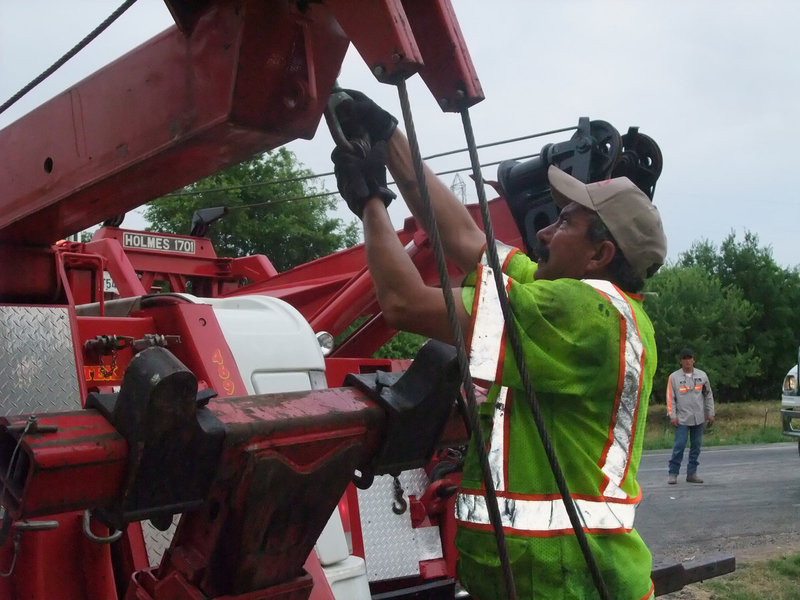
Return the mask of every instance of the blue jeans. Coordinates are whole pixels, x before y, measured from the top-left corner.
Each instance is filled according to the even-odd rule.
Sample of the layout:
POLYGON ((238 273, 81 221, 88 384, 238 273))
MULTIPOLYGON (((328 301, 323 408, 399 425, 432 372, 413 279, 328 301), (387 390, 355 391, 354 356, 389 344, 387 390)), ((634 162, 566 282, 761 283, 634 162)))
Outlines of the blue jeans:
POLYGON ((669 475, 676 475, 679 473, 688 437, 690 444, 690 448, 687 466, 687 476, 696 474, 698 464, 698 458, 701 450, 704 424, 697 425, 680 425, 676 426, 675 435, 675 439, 671 458, 669 462, 669 475))

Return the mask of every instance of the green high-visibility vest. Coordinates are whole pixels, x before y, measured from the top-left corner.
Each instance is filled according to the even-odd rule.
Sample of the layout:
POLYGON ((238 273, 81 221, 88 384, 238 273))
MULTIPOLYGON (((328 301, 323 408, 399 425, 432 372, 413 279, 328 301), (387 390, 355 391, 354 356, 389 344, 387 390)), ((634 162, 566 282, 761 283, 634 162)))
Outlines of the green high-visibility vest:
MULTIPOLYGON (((639 296, 625 294, 608 281, 563 279, 551 281, 533 281, 536 264, 516 249, 498 245, 511 309, 546 427, 594 555, 613 598, 620 600, 651 598, 651 553, 633 528, 635 509, 642 495, 636 476, 641 454, 648 400, 656 365, 654 333, 639 296)), ((492 272, 484 260, 465 282, 463 300, 472 317, 468 340, 472 376, 489 387, 487 401, 479 407, 489 453, 489 462, 519 598, 582 599, 598 597, 548 462, 505 335, 492 272)), ((501 598, 502 573, 483 492, 477 454, 471 447, 466 457, 461 488, 456 505, 459 576, 466 589, 482 600, 501 598)))

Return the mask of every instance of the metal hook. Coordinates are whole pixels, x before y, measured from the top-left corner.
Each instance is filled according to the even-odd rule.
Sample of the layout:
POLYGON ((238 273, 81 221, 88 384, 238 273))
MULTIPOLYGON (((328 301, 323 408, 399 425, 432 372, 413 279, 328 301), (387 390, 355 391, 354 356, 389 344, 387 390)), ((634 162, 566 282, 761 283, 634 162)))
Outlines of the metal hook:
POLYGON ((83 514, 83 532, 86 537, 95 543, 108 544, 115 542, 122 536, 123 530, 116 530, 108 536, 103 537, 95 535, 91 530, 91 515, 89 510, 85 510, 83 514))
POLYGON ((336 110, 339 105, 346 102, 352 101, 352 97, 339 87, 338 82, 336 82, 327 102, 324 112, 324 116, 332 137, 336 145, 351 153, 366 157, 371 145, 369 140, 360 138, 354 139, 348 139, 342 130, 341 123, 337 115, 336 110))
POLYGON ((21 532, 15 532, 13 539, 13 553, 10 564, 8 570, 4 572, 0 572, 0 577, 5 578, 10 577, 13 573, 16 565, 19 552, 20 548, 21 532))
POLYGON ((395 514, 400 515, 404 514, 408 507, 407 501, 403 497, 404 493, 398 476, 394 476, 394 489, 395 499, 392 505, 392 510, 395 514))

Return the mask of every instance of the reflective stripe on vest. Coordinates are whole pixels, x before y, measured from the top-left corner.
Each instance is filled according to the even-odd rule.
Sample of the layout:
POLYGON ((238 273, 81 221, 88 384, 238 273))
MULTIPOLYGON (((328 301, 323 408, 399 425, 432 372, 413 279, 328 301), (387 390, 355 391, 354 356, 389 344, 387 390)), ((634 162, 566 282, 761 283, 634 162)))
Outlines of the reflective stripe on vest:
MULTIPOLYGON (((505 341, 505 326, 492 268, 488 266, 488 255, 484 252, 479 263, 475 295, 476 303, 473 310, 474 322, 470 344, 470 373, 473 378, 489 382, 496 380, 499 363, 498 357, 502 355, 505 341)), ((496 246, 499 264, 504 269, 517 249, 497 241, 496 246)), ((502 279, 507 294, 510 279, 503 272, 502 279)))
MULTIPOLYGON (((620 314, 620 360, 625 363, 617 388, 612 425, 598 465, 605 477, 599 484, 599 496, 596 500, 586 499, 574 500, 586 529, 610 532, 632 529, 637 499, 631 499, 620 487, 625 476, 631 459, 633 436, 637 416, 643 369, 644 349, 638 330, 632 308, 623 294, 611 282, 600 280, 584 280, 610 301, 620 314), (628 501, 623 503, 608 503, 602 497, 628 501)), ((504 527, 515 529, 517 533, 532 535, 555 535, 563 531, 573 531, 561 499, 539 500, 532 496, 514 494, 514 498, 497 496, 504 527)), ((489 450, 489 467, 496 490, 501 494, 506 491, 506 449, 511 446, 507 437, 509 429, 511 395, 506 388, 501 388, 497 397, 489 450)), ((456 518, 461 522, 481 526, 490 525, 485 500, 482 495, 461 491, 456 502, 456 518)), ((494 337, 501 338, 494 346, 496 350, 491 365, 485 350, 477 354, 484 359, 474 377, 492 381, 497 379, 498 365, 502 358, 500 342, 504 336, 494 337)), ((482 325, 490 323, 491 315, 481 315, 479 310, 475 315, 475 326, 473 332, 473 357, 479 318, 482 325)), ((488 279, 484 273, 479 282, 480 287, 494 288, 490 271, 488 279)), ((478 308, 488 309, 490 304, 480 304, 489 294, 483 294, 478 301, 478 308)), ((485 342, 489 341, 488 331, 477 339, 485 342)), ((488 313, 500 313, 499 305, 495 305, 488 313)))
POLYGON ((585 280, 608 299, 620 313, 623 318, 621 322, 620 340, 622 345, 620 359, 624 361, 624 371, 615 401, 614 425, 603 453, 603 459, 599 465, 607 478, 600 491, 604 496, 621 499, 627 498, 627 494, 619 487, 626 475, 631 456, 634 430, 638 411, 643 372, 644 347, 638 331, 633 311, 626 297, 610 281, 600 280, 585 280))
POLYGON ((672 399, 673 393, 672 395, 671 376, 667 382, 666 400, 667 410, 667 415, 672 415, 673 413, 672 399))
POLYGON ((507 387, 501 387, 494 404, 494 418, 493 422, 501 426, 493 427, 490 436, 490 446, 488 454, 488 460, 494 486, 496 491, 504 491, 506 488, 506 476, 505 472, 507 467, 506 454, 506 436, 508 424, 507 416, 510 413, 508 405, 509 400, 507 387))
MULTIPOLYGON (((572 533, 573 531, 564 503, 560 498, 551 500, 532 500, 497 496, 503 529, 511 529, 516 534, 542 537, 572 533)), ((585 531, 609 533, 629 531, 633 528, 636 504, 629 504, 581 499, 573 499, 585 531)), ((456 501, 456 519, 462 523, 483 526, 490 525, 485 496, 478 494, 461 492, 456 501)))
MULTIPOLYGON (((505 336, 505 325, 494 279, 493 271, 490 267, 483 265, 478 265, 478 277, 475 294, 477 301, 473 311, 474 321, 470 344, 470 373, 473 378, 489 382, 496 380, 499 361, 499 357, 503 351, 505 336)), ((503 273, 503 282, 507 289, 509 278, 503 273)))
MULTIPOLYGON (((495 247, 498 257, 498 262, 501 268, 501 271, 504 271, 508 261, 513 254, 518 250, 515 248, 501 242, 495 242, 495 247)), ((479 262, 485 266, 489 266, 487 252, 484 251, 479 262)))

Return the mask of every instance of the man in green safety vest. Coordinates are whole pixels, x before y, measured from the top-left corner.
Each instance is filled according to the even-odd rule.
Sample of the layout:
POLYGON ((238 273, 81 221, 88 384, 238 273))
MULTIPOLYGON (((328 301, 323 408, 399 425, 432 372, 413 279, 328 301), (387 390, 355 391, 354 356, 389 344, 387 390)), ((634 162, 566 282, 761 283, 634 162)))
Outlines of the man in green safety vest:
MULTIPOLYGON (((537 233, 540 259, 536 263, 518 249, 496 244, 510 307, 547 429, 592 552, 612 599, 639 600, 653 596, 651 554, 634 528, 634 513, 642 494, 636 479, 656 358, 654 332, 639 295, 645 282, 665 261, 666 241, 659 214, 645 193, 625 177, 586 185, 552 165, 547 172, 552 196, 561 210, 556 222, 537 233)), ((487 401, 480 406, 491 472, 518 598, 582 599, 599 597, 552 473, 508 343, 493 273, 485 258, 485 236, 449 188, 425 167, 429 192, 446 257, 468 274, 460 289, 453 290, 457 316, 466 334, 472 377, 491 386, 487 401)), ((392 327, 454 343, 442 290, 425 284, 396 235, 385 206, 395 197, 386 187, 386 164, 412 214, 422 223, 423 208, 408 142, 396 126, 397 120, 360 93, 354 93, 349 117, 371 135, 372 147, 364 156, 337 148, 332 155, 340 193, 363 222, 367 261, 383 316, 392 327)), ((475 599, 488 600, 502 597, 503 579, 476 453, 469 448, 456 507, 459 580, 475 599)))

